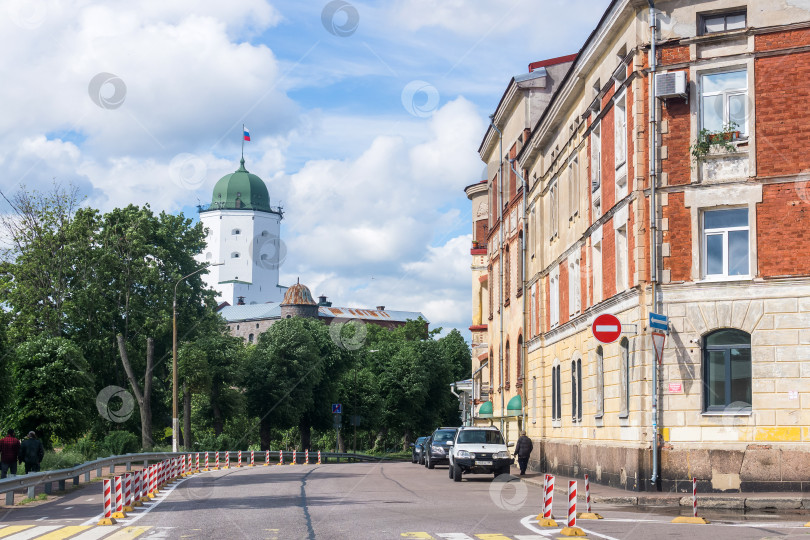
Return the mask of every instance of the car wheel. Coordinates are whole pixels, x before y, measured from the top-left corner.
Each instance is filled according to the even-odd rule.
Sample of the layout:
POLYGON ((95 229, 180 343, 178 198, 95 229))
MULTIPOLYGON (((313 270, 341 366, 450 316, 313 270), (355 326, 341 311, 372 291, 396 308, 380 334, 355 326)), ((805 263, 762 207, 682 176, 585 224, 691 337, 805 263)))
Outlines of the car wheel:
POLYGON ((454 468, 451 464, 448 468, 448 475, 450 479, 453 479, 454 477, 454 468))
POLYGON ((456 482, 461 482, 462 478, 462 472, 461 467, 457 465, 453 465, 451 468, 451 476, 454 480, 456 482))
POLYGON ((427 462, 427 468, 432 470, 433 469, 435 468, 435 465, 428 455, 427 462))

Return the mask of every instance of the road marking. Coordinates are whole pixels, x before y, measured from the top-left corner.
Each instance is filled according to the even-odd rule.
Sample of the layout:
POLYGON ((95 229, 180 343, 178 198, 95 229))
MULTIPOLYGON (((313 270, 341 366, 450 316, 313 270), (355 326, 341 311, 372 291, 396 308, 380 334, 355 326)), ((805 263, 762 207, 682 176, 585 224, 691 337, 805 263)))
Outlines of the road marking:
MULTIPOLYGON (((118 520, 118 523, 125 525, 131 525, 154 509, 162 502, 181 484, 189 478, 189 476, 171 484, 169 488, 160 492, 162 494, 156 499, 155 499, 141 507, 136 508, 135 512, 130 514, 131 518, 124 520, 118 520)), ((91 518, 81 525, 89 525, 96 524, 103 516, 103 512, 91 518)))
POLYGON ((449 540, 474 540, 467 535, 463 533, 437 533, 437 536, 449 540))
POLYGON ((405 538, 413 538, 427 540, 435 540, 431 535, 425 532, 407 532, 405 533, 401 533, 401 536, 405 538))
POLYGON ((59 526, 54 526, 35 526, 24 530, 15 534, 9 535, 11 536, 6 536, 7 540, 29 540, 34 538, 42 534, 44 534, 59 528, 59 526))
MULTIPOLYGON (((549 537, 555 534, 559 534, 562 530, 562 528, 550 529, 540 529, 536 526, 537 522, 537 515, 531 515, 523 518, 520 522, 526 528, 533 532, 541 535, 544 537, 549 537)), ((580 526, 580 527, 587 535, 591 535, 608 540, 620 540, 620 539, 598 533, 588 529, 585 529, 580 526)))
POLYGON ((43 521, 47 519, 47 516, 42 516, 44 517, 41 517, 35 520, 35 521, 40 522, 38 521, 43 521))
POLYGON ((13 525, 11 526, 7 526, 0 529, 0 537, 6 537, 19 532, 33 527, 33 525, 13 525))
POLYGON ((116 530, 116 527, 104 526, 96 526, 70 539, 73 540, 98 540, 116 530))
POLYGON ((133 527, 129 526, 117 531, 117 532, 107 538, 106 540, 127 540, 131 539, 136 538, 144 533, 152 527, 148 526, 137 527, 133 527))
POLYGON ((90 526, 67 526, 47 534, 38 538, 37 540, 63 540, 67 538, 91 528, 90 526))
POLYGON ((73 508, 73 506, 69 506, 71 507, 66 507, 65 510, 69 510, 73 508))
POLYGON ((511 540, 511 539, 503 535, 499 534, 476 534, 476 538, 477 537, 482 540, 511 540))

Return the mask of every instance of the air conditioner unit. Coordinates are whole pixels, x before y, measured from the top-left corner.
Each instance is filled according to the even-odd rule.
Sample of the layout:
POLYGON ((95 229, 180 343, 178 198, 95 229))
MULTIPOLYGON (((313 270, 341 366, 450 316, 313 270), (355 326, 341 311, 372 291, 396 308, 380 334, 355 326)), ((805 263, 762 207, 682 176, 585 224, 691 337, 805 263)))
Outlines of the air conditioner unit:
POLYGON ((683 98, 687 97, 687 83, 685 70, 667 73, 657 73, 655 76, 656 89, 655 94, 658 99, 678 98, 683 98))

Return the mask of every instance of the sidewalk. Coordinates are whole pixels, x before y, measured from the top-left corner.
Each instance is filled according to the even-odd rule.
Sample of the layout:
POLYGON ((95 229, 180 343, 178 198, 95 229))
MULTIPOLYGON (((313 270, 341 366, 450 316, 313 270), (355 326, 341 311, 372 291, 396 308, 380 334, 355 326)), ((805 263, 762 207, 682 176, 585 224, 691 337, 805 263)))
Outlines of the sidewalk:
MULTIPOLYGON (((724 493, 698 494, 698 507, 705 508, 744 510, 764 509, 789 510, 810 513, 810 495, 792 492, 748 492, 746 493, 724 493)), ((669 492, 634 492, 590 482, 590 491, 592 504, 646 506, 681 506, 692 507, 692 494, 669 492)), ((555 475, 555 492, 566 497, 569 480, 578 480, 578 499, 585 500, 584 480, 580 478, 572 478, 555 475)), ((543 473, 527 472, 526 476, 518 477, 525 482, 543 488, 543 473)))

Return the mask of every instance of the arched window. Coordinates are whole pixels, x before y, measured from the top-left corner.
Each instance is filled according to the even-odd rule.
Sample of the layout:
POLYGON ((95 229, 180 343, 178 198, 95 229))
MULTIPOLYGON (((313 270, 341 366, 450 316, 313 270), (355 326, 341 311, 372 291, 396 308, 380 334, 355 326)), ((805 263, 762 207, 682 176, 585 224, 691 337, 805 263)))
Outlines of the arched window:
POLYGON ((264 237, 268 236, 269 234, 269 232, 265 230, 261 232, 261 236, 264 237))
POLYGON ((241 234, 241 230, 237 228, 236 228, 232 230, 232 235, 237 235, 241 234))
POLYGON ((503 348, 499 352, 499 384, 498 388, 500 393, 503 389, 504 385, 504 369, 503 348))
POLYGON ((493 280, 493 276, 492 265, 488 269, 488 279, 487 283, 488 295, 488 319, 491 320, 493 319, 493 291, 494 287, 493 280))
POLYGON ((241 255, 237 252, 233 252, 232 254, 231 252, 231 258, 239 258, 240 256, 241 255))
POLYGON ((571 361, 571 392, 572 398, 571 402, 572 408, 572 419, 574 422, 581 421, 582 417, 582 362, 581 357, 571 361))
POLYGON ((596 347, 596 369, 597 379, 596 386, 597 384, 596 399, 596 418, 602 418, 604 415, 604 353, 601 345, 596 347))
POLYGON ((552 368, 552 376, 551 380, 552 384, 552 420, 557 421, 561 420, 561 376, 560 372, 561 366, 555 359, 555 364, 552 368))
POLYGON ((504 302, 508 301, 510 297, 511 283, 511 260, 510 249, 508 245, 507 245, 503 254, 504 260, 504 302))
POLYGON ((704 336, 703 344, 704 412, 723 411, 743 412, 750 411, 752 395, 751 338, 749 333, 735 329, 721 329, 704 336))
POLYGON ((508 340, 507 340, 505 348, 505 357, 504 372, 505 388, 507 391, 510 387, 510 344, 508 340))
POLYGON ((249 343, 253 343, 254 341, 254 334, 252 333, 250 333, 248 337, 248 341, 249 343))
POLYGON ((523 338, 521 334, 518 337, 516 352, 516 388, 521 388, 523 385, 524 375, 523 356, 523 338))
POLYGON ((205 257, 207 261, 212 259, 212 254, 211 252, 207 252, 205 257))
MULTIPOLYGON (((492 348, 490 348, 488 357, 489 371, 489 382, 490 394, 493 392, 495 387, 494 382, 494 354, 492 348)), ((491 394, 490 396, 490 400, 492 399, 491 394)))
POLYGON ((630 379, 629 374, 630 369, 629 350, 629 342, 627 338, 623 338, 620 343, 620 402, 620 418, 627 418, 629 415, 629 383, 630 379))
POLYGON ((523 275, 523 232, 521 231, 518 236, 517 255, 517 280, 516 287, 518 295, 522 294, 524 276, 523 275))

